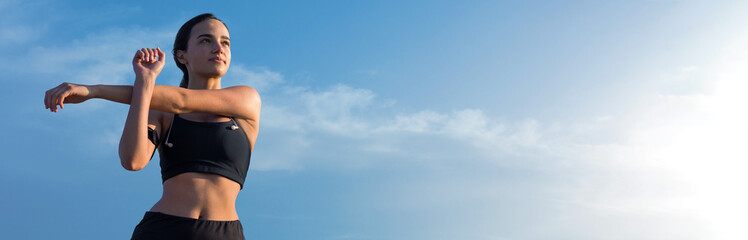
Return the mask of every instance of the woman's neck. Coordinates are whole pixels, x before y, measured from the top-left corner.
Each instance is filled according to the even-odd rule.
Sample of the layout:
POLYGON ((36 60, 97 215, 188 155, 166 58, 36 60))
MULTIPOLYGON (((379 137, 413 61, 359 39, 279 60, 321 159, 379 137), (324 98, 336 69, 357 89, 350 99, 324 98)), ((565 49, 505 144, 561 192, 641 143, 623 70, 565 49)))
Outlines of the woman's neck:
POLYGON ((221 89, 221 79, 220 77, 216 78, 203 78, 190 76, 189 82, 187 88, 190 89, 221 89))

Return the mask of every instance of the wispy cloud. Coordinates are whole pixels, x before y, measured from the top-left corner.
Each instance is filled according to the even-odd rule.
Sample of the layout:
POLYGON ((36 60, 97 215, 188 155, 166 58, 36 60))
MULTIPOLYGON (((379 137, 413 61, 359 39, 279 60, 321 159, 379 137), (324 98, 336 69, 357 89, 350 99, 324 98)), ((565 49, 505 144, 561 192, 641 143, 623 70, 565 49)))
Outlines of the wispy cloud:
MULTIPOLYGON (((50 88, 62 82, 71 82, 85 84, 131 84, 133 77, 131 60, 136 50, 145 47, 153 47, 160 46, 164 51, 169 52, 170 46, 169 42, 173 35, 171 31, 156 30, 133 28, 120 28, 91 33, 80 39, 76 39, 69 42, 60 42, 54 45, 26 44, 23 48, 28 50, 20 55, 13 58, 4 58, 0 60, 1 68, 27 78, 36 78, 35 84, 49 84, 50 88)), ((10 39, 23 37, 25 42, 30 37, 51 37, 39 30, 22 30, 30 28, 24 25, 16 28, 0 28, 0 33, 12 32, 10 39), (26 36, 18 35, 19 31, 26 36)), ((167 54, 167 62, 171 62, 170 54, 167 54)))
MULTIPOLYGON (((123 84, 131 82, 132 69, 131 60, 137 50, 141 48, 161 46, 164 51, 169 52, 170 46, 169 41, 173 36, 173 32, 137 29, 113 29, 102 32, 93 33, 80 40, 56 47, 38 46, 31 49, 25 60, 36 63, 34 68, 28 70, 36 73, 53 74, 66 77, 69 81, 90 84, 98 83, 105 84, 123 84)), ((172 60, 167 53, 167 62, 172 60)))
POLYGON ((38 39, 43 35, 46 30, 44 28, 40 28, 24 25, 16 25, 14 26, 7 26, 0 28, 0 42, 3 42, 0 46, 5 47, 11 47, 17 44, 30 41, 32 42, 38 39))
MULTIPOLYGON (((481 208, 497 214, 505 208, 484 201, 491 198, 500 201, 502 194, 512 194, 511 186, 498 186, 489 182, 512 181, 527 188, 525 194, 547 198, 529 201, 525 204, 545 204, 554 210, 544 218, 533 218, 536 224, 551 232, 577 236, 584 235, 602 238, 615 231, 611 226, 621 226, 618 230, 633 238, 648 236, 720 236, 730 233, 746 235, 733 222, 743 222, 748 211, 739 202, 748 199, 748 192, 738 184, 748 180, 739 170, 748 167, 739 160, 747 157, 745 132, 748 115, 742 106, 748 86, 743 79, 748 73, 741 72, 740 64, 728 64, 731 68, 689 67, 671 75, 679 79, 693 78, 693 84, 706 87, 675 93, 663 85, 661 91, 639 96, 630 111, 622 115, 602 115, 569 123, 554 122, 531 118, 512 120, 489 117, 483 109, 461 109, 448 112, 440 112, 426 109, 410 113, 395 113, 392 100, 387 104, 372 91, 339 84, 317 91, 304 87, 285 85, 268 93, 270 98, 284 98, 283 104, 270 101, 264 105, 262 131, 274 146, 265 145, 255 163, 255 170, 303 169, 323 166, 340 169, 355 168, 377 168, 394 162, 385 159, 397 159, 398 164, 426 168, 432 164, 452 167, 454 171, 469 171, 477 167, 499 172, 526 169, 543 173, 546 182, 519 178, 507 179, 482 173, 473 176, 461 175, 458 185, 428 177, 429 184, 442 184, 436 193, 417 183, 400 183, 397 192, 382 190, 381 194, 403 194, 400 204, 428 203, 445 208, 468 198, 484 204, 481 208), (570 224, 601 225, 597 231, 570 224), (678 234, 683 225, 689 228, 688 234, 678 234), (469 191, 460 193, 460 189, 469 185, 469 191), (635 233, 640 228, 646 235, 635 233)), ((501 221, 499 216, 483 216, 484 221, 501 221)))
MULTIPOLYGON (((266 93, 270 99, 283 99, 282 102, 264 101, 262 119, 263 132, 270 132, 277 137, 287 137, 291 139, 308 139, 299 148, 306 148, 324 140, 320 136, 332 137, 337 141, 346 141, 351 138, 357 142, 356 146, 347 145, 356 149, 383 154, 407 153, 411 144, 420 145, 433 141, 435 137, 444 138, 466 143, 474 149, 463 149, 469 151, 483 151, 489 157, 510 154, 522 154, 527 151, 519 148, 533 148, 541 145, 542 132, 539 121, 530 118, 512 122, 501 121, 487 117, 481 109, 465 109, 444 113, 428 110, 424 110, 409 114, 396 114, 393 107, 394 101, 380 99, 370 90, 350 87, 346 85, 338 84, 323 90, 314 91, 302 86, 284 86, 276 91, 266 93), (403 139, 419 138, 418 142, 403 141, 403 139)), ((340 161, 356 161, 354 156, 340 156, 340 161)), ((296 146, 283 146, 286 152, 296 146)), ((258 163, 258 169, 263 169, 262 163, 258 163)))
POLYGON ((272 90, 272 88, 276 87, 284 83, 283 76, 279 73, 271 71, 265 68, 249 69, 240 63, 231 63, 230 69, 222 80, 227 86, 234 85, 249 85, 256 89, 261 93, 272 90))

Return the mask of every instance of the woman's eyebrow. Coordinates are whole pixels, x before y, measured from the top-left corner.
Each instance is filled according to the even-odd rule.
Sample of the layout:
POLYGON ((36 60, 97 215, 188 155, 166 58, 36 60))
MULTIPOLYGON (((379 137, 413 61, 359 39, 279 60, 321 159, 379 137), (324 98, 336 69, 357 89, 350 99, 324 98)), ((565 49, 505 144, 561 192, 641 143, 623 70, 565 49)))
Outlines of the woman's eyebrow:
MULTIPOLYGON (((202 34, 198 36, 195 38, 206 37, 213 38, 215 37, 211 34, 202 34)), ((221 40, 222 39, 230 40, 230 38, 226 36, 221 36, 221 40)))

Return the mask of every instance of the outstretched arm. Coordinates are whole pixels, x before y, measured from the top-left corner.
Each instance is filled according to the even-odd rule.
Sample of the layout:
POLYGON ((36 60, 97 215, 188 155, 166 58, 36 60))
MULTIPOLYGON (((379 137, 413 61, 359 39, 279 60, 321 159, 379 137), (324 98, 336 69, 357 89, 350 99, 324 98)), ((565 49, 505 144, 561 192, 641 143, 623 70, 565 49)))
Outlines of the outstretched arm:
MULTIPOLYGON (((69 83, 65 82, 56 87, 51 89, 46 92, 44 102, 46 108, 53 112, 57 112, 59 108, 64 109, 64 103, 80 103, 93 98, 99 98, 126 104, 131 104, 133 93, 133 88, 139 86, 129 85, 85 85, 69 83)), ((165 85, 154 85, 152 88, 152 97, 149 106, 150 109, 173 113, 177 111, 175 103, 178 96, 179 88, 165 85)))
MULTIPOLYGON (((218 115, 241 118, 251 120, 258 120, 261 102, 259 95, 253 88, 246 86, 237 86, 212 90, 196 90, 164 85, 153 85, 149 108, 158 111, 181 114, 195 112, 212 113, 218 115)), ((80 103, 92 98, 99 98, 126 104, 132 104, 134 85, 83 85, 68 83, 63 83, 58 86, 47 91, 45 95, 45 107, 54 112, 58 111, 57 106, 64 109, 64 103, 80 103)))

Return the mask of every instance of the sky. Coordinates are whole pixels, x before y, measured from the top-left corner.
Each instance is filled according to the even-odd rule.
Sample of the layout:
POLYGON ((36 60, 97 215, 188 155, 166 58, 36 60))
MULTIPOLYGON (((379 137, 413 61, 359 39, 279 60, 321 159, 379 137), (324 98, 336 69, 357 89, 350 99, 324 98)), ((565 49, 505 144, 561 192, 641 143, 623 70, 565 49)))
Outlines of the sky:
MULTIPOLYGON (((748 128, 748 82, 748 3, 737 1, 300 1, 177 2, 24 1, 0 0, 0 82, 4 87, 0 145, 5 163, 0 168, 0 231, 9 239, 129 239, 136 224, 162 195, 158 154, 143 171, 125 171, 118 162, 117 149, 129 106, 95 99, 51 113, 43 107, 43 92, 62 83, 128 85, 135 79, 130 60, 136 50, 147 46, 170 50, 177 30, 189 18, 209 11, 226 22, 232 38, 232 62, 222 86, 248 85, 257 89, 263 100, 259 134, 244 187, 235 204, 248 239, 748 239, 748 128)), ((181 74, 169 58, 156 84, 178 85, 181 74)))

